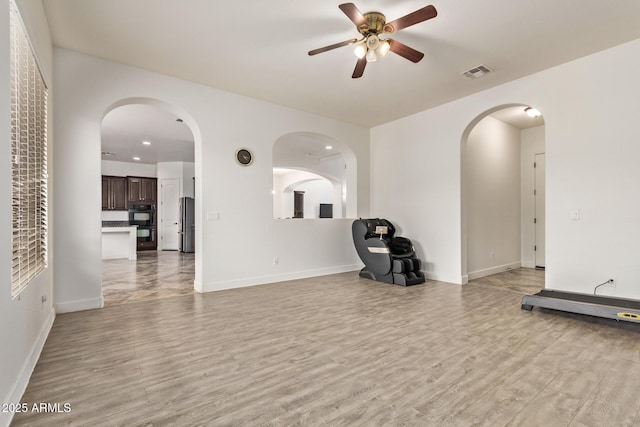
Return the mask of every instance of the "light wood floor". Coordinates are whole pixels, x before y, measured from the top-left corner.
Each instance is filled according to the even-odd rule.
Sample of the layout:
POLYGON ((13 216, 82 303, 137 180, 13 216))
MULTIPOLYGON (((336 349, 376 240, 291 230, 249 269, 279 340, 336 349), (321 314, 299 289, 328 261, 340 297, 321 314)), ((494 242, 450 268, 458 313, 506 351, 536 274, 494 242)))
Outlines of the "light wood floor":
POLYGON ((358 426, 473 426, 625 426, 640 425, 640 325, 536 309, 531 312, 520 310, 521 295, 542 286, 543 273, 532 270, 515 270, 461 286, 436 282, 406 288, 369 281, 348 273, 205 294, 196 294, 114 306, 99 310, 58 315, 22 401, 71 403, 71 412, 58 414, 16 414, 14 425, 233 426, 353 425, 358 426))
POLYGON ((102 260, 102 287, 105 306, 149 300, 180 295, 193 294, 193 284, 195 273, 195 258, 193 253, 183 253, 176 251, 138 251, 137 256, 137 262, 126 259, 102 260))

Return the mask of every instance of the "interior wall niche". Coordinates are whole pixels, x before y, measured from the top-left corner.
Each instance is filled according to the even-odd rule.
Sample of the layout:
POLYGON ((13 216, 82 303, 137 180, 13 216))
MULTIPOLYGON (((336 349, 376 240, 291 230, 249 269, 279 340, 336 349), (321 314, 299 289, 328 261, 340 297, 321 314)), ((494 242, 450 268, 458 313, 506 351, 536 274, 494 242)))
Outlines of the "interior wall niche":
POLYGON ((324 135, 304 132, 297 132, 280 137, 273 145, 273 219, 312 218, 347 218, 355 208, 355 191, 357 187, 354 174, 349 174, 350 169, 355 171, 355 157, 348 147, 324 135), (295 192, 304 194, 304 202, 302 211, 295 209, 295 192))

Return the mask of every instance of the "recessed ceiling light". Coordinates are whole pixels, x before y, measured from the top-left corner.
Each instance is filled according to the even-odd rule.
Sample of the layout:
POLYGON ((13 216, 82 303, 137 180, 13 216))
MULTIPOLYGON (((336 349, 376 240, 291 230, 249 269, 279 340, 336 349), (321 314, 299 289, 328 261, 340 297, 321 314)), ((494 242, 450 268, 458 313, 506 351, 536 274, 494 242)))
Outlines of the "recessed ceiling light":
POLYGON ((151 145, 151 142, 149 141, 143 141, 142 144, 145 145, 151 145))
POLYGON ((133 160, 138 161, 142 160, 141 159, 140 157, 135 156, 134 155, 133 160))
POLYGON ((325 147, 326 150, 331 150, 333 147, 329 145, 328 145, 326 146, 325 147))

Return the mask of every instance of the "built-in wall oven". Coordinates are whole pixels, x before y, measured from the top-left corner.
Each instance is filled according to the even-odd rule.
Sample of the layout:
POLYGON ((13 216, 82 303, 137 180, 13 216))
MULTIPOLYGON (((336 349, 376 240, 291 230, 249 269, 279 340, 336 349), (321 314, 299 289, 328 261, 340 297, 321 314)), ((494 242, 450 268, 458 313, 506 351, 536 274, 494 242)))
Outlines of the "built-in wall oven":
POLYGON ((129 214, 129 221, 130 225, 146 226, 150 226, 155 225, 155 205, 133 205, 128 208, 129 214))
POLYGON ((137 204, 135 205, 130 205, 128 210, 129 214, 129 224, 137 226, 137 245, 138 249, 155 249, 156 245, 156 214, 155 205, 147 204, 137 204))

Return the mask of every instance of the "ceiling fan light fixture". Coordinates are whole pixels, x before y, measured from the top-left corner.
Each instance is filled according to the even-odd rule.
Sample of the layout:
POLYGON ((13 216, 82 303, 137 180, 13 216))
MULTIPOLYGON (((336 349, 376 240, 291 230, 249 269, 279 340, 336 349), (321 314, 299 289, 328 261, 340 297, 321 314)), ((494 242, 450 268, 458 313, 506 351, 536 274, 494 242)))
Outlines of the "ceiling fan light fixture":
POLYGON ((359 58, 360 59, 364 57, 367 53, 367 48, 364 43, 360 43, 355 47, 354 52, 355 56, 359 58))
POLYGON ((381 56, 385 56, 389 51, 391 46, 388 40, 382 40, 377 50, 377 54, 381 56))
POLYGON ((540 111, 534 108, 530 107, 526 107, 524 110, 527 115, 532 118, 540 117, 542 115, 540 111))
POLYGON ((377 59, 377 55, 374 49, 369 49, 366 54, 366 61, 369 62, 375 62, 377 59))
POLYGON ((371 49, 377 49, 380 44, 380 39, 374 34, 367 36, 367 38, 366 43, 368 48, 371 49))

